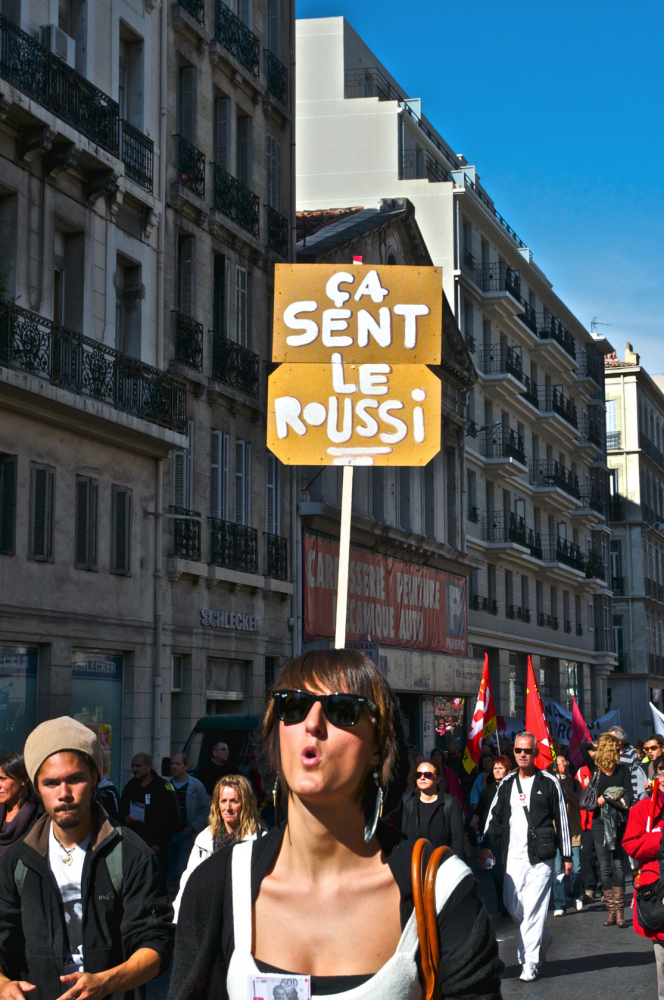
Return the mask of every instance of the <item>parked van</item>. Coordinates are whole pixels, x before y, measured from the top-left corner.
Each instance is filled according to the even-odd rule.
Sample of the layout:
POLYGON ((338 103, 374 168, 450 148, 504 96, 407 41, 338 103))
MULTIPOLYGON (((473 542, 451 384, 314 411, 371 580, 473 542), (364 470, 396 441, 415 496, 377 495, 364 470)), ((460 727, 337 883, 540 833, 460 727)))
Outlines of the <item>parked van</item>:
MULTIPOLYGON (((251 764, 246 758, 257 738, 262 718, 258 715, 230 715, 211 715, 200 718, 195 725, 183 748, 189 760, 189 772, 195 776, 211 757, 214 745, 219 742, 225 742, 229 748, 229 764, 236 773, 248 773, 251 764)), ((164 758, 162 762, 162 774, 170 776, 170 758, 164 758)))

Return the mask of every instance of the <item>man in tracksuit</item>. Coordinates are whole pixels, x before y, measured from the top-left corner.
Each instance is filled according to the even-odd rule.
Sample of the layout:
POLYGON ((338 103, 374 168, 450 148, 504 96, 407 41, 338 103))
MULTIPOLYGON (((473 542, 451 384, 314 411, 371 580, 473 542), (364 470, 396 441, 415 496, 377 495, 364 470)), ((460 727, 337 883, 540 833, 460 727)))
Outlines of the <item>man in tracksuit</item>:
POLYGON ((134 833, 111 822, 94 795, 103 772, 101 748, 95 734, 72 718, 64 717, 41 724, 29 735, 24 751, 26 768, 46 812, 25 838, 8 848, 0 858, 0 1000, 87 1000, 101 1000, 111 994, 125 994, 126 1000, 133 1000, 137 990, 168 967, 173 947, 173 911, 160 867, 153 851, 134 833))
POLYGON ((538 754, 537 740, 532 734, 524 732, 516 738, 514 753, 518 768, 503 779, 487 815, 480 864, 486 869, 488 859, 495 859, 490 849, 493 842, 501 838, 501 859, 505 869, 504 902, 518 928, 518 955, 522 968, 520 979, 527 982, 535 980, 552 938, 545 927, 556 851, 560 848, 566 875, 572 871, 572 850, 565 803, 559 782, 547 771, 537 769, 534 761, 538 754))

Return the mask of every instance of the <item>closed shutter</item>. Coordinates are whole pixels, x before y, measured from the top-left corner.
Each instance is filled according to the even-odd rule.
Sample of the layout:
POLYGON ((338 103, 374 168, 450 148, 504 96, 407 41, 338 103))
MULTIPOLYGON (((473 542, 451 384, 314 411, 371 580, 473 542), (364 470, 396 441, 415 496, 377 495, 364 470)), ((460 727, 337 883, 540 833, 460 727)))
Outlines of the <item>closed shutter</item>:
POLYGON ((229 434, 219 431, 212 431, 211 439, 211 487, 210 491, 211 507, 211 515, 224 520, 228 520, 228 468, 229 434))
POLYGON ((180 70, 180 109, 179 134, 190 143, 195 145, 196 139, 196 67, 185 67, 180 70))
POLYGON ((129 575, 130 571, 131 508, 131 492, 128 488, 114 485, 112 489, 111 562, 111 572, 120 575, 129 575))
POLYGON ((0 460, 0 555, 12 556, 15 552, 15 522, 16 500, 16 478, 17 460, 16 456, 6 456, 0 460))
POLYGON ((267 0, 267 30, 268 50, 280 59, 280 0, 267 0))
POLYGON ((277 535, 280 533, 280 502, 279 463, 275 456, 270 453, 266 453, 266 533, 277 535))
POLYGON ((46 465, 32 463, 31 472, 30 558, 47 561, 52 558, 52 538, 55 470, 46 465))
POLYGON ((238 0, 237 7, 237 12, 240 19, 247 27, 251 28, 251 0, 238 0))
POLYGON ((251 188, 252 158, 251 154, 252 136, 252 119, 246 115, 238 119, 237 128, 237 178, 246 188, 251 188))
POLYGON ((76 478, 75 517, 75 567, 81 569, 96 569, 97 513, 97 502, 98 488, 97 483, 93 478, 80 476, 76 478))
POLYGON ((190 236, 179 237, 178 244, 179 268, 179 286, 178 290, 179 298, 179 311, 186 316, 193 317, 194 301, 194 274, 195 252, 195 238, 190 236))
POLYGON ((245 476, 245 452, 246 442, 242 440, 236 440, 235 453, 235 505, 234 510, 235 522, 239 524, 245 524, 245 491, 246 487, 245 476))
POLYGON ((187 489, 187 452, 183 450, 173 452, 173 506, 186 508, 188 506, 187 489))
POLYGON ((227 97, 223 97, 215 99, 215 164, 228 171, 229 131, 229 110, 230 102, 227 97))
POLYGON ((281 174, 281 143, 268 133, 266 133, 266 157, 267 179, 267 200, 269 205, 278 212, 280 212, 281 174))
POLYGON ((213 330, 215 334, 219 334, 225 337, 227 328, 226 321, 226 256, 219 254, 214 254, 213 261, 213 330))
POLYGON ((248 347, 248 316, 249 312, 248 293, 249 282, 247 269, 236 265, 236 285, 235 308, 236 306, 235 338, 236 342, 244 347, 248 347))

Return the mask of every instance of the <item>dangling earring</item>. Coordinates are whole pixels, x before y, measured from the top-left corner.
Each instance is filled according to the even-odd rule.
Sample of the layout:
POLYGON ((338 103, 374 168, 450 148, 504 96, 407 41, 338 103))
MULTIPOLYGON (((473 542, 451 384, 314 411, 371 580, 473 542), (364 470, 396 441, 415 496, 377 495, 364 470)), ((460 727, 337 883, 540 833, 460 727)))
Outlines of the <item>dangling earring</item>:
POLYGON ((279 778, 277 775, 272 793, 274 810, 277 829, 281 829, 280 815, 281 809, 279 782, 279 778))
POLYGON ((374 835, 377 827, 378 822, 382 815, 384 798, 383 791, 379 784, 379 779, 378 770, 374 768, 373 776, 376 786, 376 796, 374 812, 372 820, 366 823, 364 833, 364 839, 366 843, 370 842, 374 835))

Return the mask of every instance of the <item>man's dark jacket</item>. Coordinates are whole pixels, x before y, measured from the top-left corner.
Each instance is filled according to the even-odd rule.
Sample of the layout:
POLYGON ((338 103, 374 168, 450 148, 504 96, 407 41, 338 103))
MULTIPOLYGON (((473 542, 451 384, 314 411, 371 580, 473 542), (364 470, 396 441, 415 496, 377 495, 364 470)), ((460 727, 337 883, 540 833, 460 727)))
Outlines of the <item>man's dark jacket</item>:
POLYGON ((429 840, 434 848, 443 845, 449 846, 460 859, 465 861, 465 839, 464 816, 460 804, 454 796, 439 791, 434 808, 420 808, 420 796, 416 793, 405 803, 402 819, 402 831, 413 840, 423 837, 429 840))
MULTIPOLYGON (((537 770, 534 776, 530 797, 529 812, 531 827, 536 831, 546 831, 555 826, 556 842, 564 861, 572 861, 571 841, 566 806, 562 790, 556 778, 547 771, 537 770)), ((501 782, 497 794, 494 798, 487 816, 482 848, 490 848, 494 841, 501 837, 501 857, 503 865, 506 865, 510 841, 511 795, 518 771, 514 771, 506 776, 501 782)), ((542 859, 537 856, 534 842, 529 837, 528 846, 528 855, 530 863, 535 866, 542 859)))
POLYGON ((172 784, 163 779, 152 769, 152 781, 146 786, 141 786, 137 778, 130 779, 123 789, 120 802, 120 819, 123 824, 130 813, 130 805, 132 801, 143 803, 147 793, 151 800, 145 806, 145 822, 132 824, 130 828, 151 847, 156 844, 160 849, 160 861, 163 866, 166 862, 165 854, 171 837, 179 822, 179 811, 175 791, 172 784))
MULTIPOLYGON (((173 912, 162 872, 153 852, 129 829, 123 827, 120 833, 98 806, 93 806, 94 818, 90 849, 86 852, 81 883, 84 970, 95 974, 121 964, 140 948, 151 948, 160 955, 162 972, 169 966, 174 940, 173 912), (115 891, 104 859, 122 835, 122 897, 115 891)), ((29 996, 35 1000, 55 1000, 68 988, 58 980, 64 973, 66 926, 62 900, 48 862, 50 818, 44 815, 23 840, 11 846, 0 858, 0 967, 11 980, 26 980, 37 987, 29 996), (20 894, 16 882, 15 871, 20 858, 27 869, 20 894)), ((129 1000, 139 991, 131 991, 123 995, 129 1000)))

